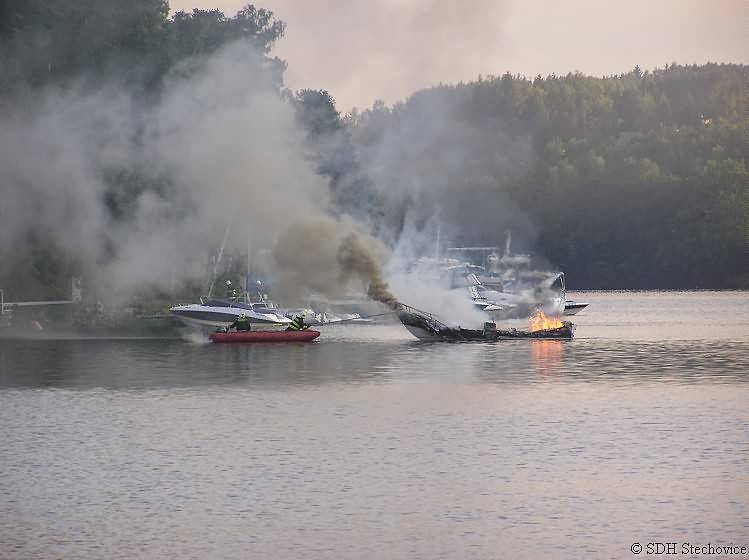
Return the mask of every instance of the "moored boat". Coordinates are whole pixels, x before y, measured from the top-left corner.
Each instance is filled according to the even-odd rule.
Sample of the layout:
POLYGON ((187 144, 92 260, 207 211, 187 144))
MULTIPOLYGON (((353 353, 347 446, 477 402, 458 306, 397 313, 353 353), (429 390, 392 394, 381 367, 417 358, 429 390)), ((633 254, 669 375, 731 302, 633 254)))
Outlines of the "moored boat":
POLYGON ((214 327, 218 326, 226 327, 233 323, 241 315, 245 315, 252 325, 263 325, 267 327, 284 327, 291 323, 291 319, 285 316, 281 310, 276 308, 267 302, 255 303, 230 299, 210 299, 199 304, 179 305, 170 308, 170 313, 188 325, 198 325, 214 327))
POLYGON ((573 301, 569 300, 565 300, 564 315, 574 315, 581 311, 589 305, 588 303, 578 302, 573 301))
POLYGON ((301 330, 299 331, 251 331, 229 332, 214 332, 209 335, 209 340, 216 343, 243 342, 306 342, 311 341, 320 336, 320 331, 308 330, 301 330))

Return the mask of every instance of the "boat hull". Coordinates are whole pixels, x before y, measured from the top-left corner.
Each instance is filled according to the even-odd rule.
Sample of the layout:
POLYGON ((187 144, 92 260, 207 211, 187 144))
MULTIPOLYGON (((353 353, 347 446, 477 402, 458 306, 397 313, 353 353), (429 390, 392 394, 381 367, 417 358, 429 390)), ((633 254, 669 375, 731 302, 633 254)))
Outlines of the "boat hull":
POLYGON ((234 332, 228 333, 220 332, 210 333, 209 338, 212 342, 217 343, 250 342, 306 342, 314 340, 320 335, 320 331, 308 330, 302 331, 262 331, 234 332))
POLYGON ((399 303, 398 317, 407 330, 416 337, 422 340, 455 341, 495 341, 511 339, 572 339, 575 326, 570 322, 564 320, 559 328, 536 331, 532 332, 514 329, 504 330, 487 330, 466 329, 458 327, 450 327, 442 323, 431 315, 399 303))
POLYGON ((187 325, 192 325, 216 327, 228 327, 241 315, 245 315, 251 324, 267 327, 273 326, 277 327, 286 326, 292 321, 286 317, 273 313, 259 313, 242 307, 222 306, 214 306, 198 304, 171 307, 170 313, 187 325))
POLYGON ((564 314, 568 316, 574 315, 581 311, 589 305, 588 303, 576 302, 569 300, 565 301, 564 314))

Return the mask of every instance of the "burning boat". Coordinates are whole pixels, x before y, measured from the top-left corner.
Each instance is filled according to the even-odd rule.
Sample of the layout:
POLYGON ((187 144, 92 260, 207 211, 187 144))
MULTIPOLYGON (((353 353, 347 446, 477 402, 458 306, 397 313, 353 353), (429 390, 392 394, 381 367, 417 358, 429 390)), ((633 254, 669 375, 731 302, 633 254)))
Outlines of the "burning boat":
POLYGON ((432 314, 403 304, 398 304, 397 316, 406 329, 417 338, 421 340, 446 341, 493 341, 515 339, 572 339, 574 331, 574 326, 571 322, 547 317, 542 311, 538 311, 530 317, 530 331, 516 329, 502 330, 496 328, 496 323, 490 322, 485 323, 483 329, 466 329, 459 327, 451 327, 443 323, 432 314))

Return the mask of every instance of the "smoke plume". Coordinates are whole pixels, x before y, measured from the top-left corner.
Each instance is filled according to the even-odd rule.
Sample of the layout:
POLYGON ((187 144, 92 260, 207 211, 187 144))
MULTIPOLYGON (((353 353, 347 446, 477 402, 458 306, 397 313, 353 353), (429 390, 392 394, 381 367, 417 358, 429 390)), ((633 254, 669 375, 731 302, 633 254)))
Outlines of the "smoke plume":
MULTIPOLYGON (((0 106, 0 159, 3 199, 0 208, 0 277, 5 276, 16 260, 42 242, 54 247, 111 302, 121 302, 149 287, 178 289, 193 279, 204 281, 210 270, 209 255, 216 253, 227 224, 231 224, 226 252, 244 254, 249 241, 255 248, 272 247, 281 300, 300 296, 311 290, 334 295, 351 286, 392 307, 398 299, 411 304, 409 286, 396 283, 391 294, 379 267, 389 255, 386 245, 405 261, 432 251, 438 236, 446 243, 496 243, 509 226, 519 238, 531 238, 534 232, 496 182, 488 178, 522 173, 531 155, 530 137, 496 116, 471 114, 458 89, 422 91, 387 115, 381 128, 376 110, 365 115, 351 133, 361 171, 382 206, 383 220, 375 225, 382 241, 375 241, 359 223, 332 216, 329 179, 320 175, 294 110, 263 71, 264 55, 237 41, 205 60, 189 61, 175 70, 158 97, 147 98, 116 85, 96 85, 81 81, 67 87, 48 89, 0 106)), ((431 3, 425 3, 408 17, 425 22, 436 35, 447 35, 450 27, 432 21, 431 3)), ((443 297, 419 303, 435 311, 448 308, 443 297)), ((442 5, 450 13, 461 8, 451 1, 442 5)), ((340 169, 329 169, 331 176, 348 173, 343 163, 340 169)))
POLYGON ((309 290, 330 296, 339 296, 347 290, 364 291, 373 299, 393 307, 397 302, 395 296, 389 293, 381 272, 381 262, 387 258, 387 250, 380 242, 360 230, 358 225, 349 219, 337 219, 322 216, 315 219, 308 219, 295 223, 279 236, 273 248, 274 268, 279 276, 278 293, 287 301, 293 301, 309 290))
POLYGON ((363 113, 353 133, 360 163, 384 207, 381 234, 394 249, 385 277, 400 301, 439 315, 447 323, 480 326, 485 318, 471 302, 465 287, 450 290, 432 277, 414 275, 411 265, 422 257, 442 258, 450 246, 503 246, 507 230, 512 230, 516 250, 531 247, 536 234, 531 221, 519 208, 505 188, 505 184, 524 174, 532 163, 535 155, 529 132, 497 114, 483 114, 472 110, 472 98, 458 87, 416 92, 407 102, 392 109, 378 108, 363 113))
POLYGON ((341 266, 344 282, 351 274, 356 275, 362 280, 368 283, 367 293, 374 300, 395 308, 398 302, 395 296, 388 291, 387 283, 383 280, 380 265, 375 259, 371 248, 367 246, 366 239, 352 231, 343 240, 337 252, 337 261, 341 266))
POLYGON ((232 223, 227 250, 243 250, 250 238, 255 247, 268 247, 288 226, 290 216, 323 216, 327 212, 328 185, 307 160, 303 136, 292 109, 263 78, 262 56, 237 42, 214 56, 175 75, 157 102, 147 104, 134 93, 105 86, 92 88, 82 82, 67 89, 47 89, 29 99, 6 104, 0 110, 0 165, 3 169, 0 226, 0 276, 9 273, 15 259, 28 252, 30 235, 55 247, 111 301, 121 301, 150 286, 178 288, 187 279, 205 279, 208 268, 207 255, 215 253, 227 223, 232 223), (113 187, 112 179, 125 178, 113 187))

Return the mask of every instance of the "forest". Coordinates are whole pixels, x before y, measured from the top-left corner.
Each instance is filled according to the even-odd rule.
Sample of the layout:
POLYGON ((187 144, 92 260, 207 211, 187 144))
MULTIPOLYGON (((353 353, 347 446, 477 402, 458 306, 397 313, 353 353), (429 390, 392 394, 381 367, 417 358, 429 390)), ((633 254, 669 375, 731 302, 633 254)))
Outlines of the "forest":
MULTIPOLYGON (((473 82, 441 85, 415 92, 407 99, 388 107, 383 101, 363 110, 341 110, 325 87, 292 92, 282 82, 286 62, 272 55, 272 46, 283 37, 286 25, 271 12, 249 5, 230 18, 217 9, 170 13, 167 0, 58 0, 11 0, 0 4, 0 115, 4 118, 34 102, 39 92, 64 90, 74 84, 123 83, 145 107, 155 102, 170 81, 199 70, 201 61, 234 42, 264 55, 258 78, 293 109, 305 133, 308 159, 329 185, 334 213, 365 222, 392 249, 407 236, 430 240, 437 221, 448 243, 462 245, 501 245, 506 231, 511 230, 518 249, 542 256, 549 265, 565 272, 571 289, 749 289, 749 66, 721 63, 688 66, 670 62, 659 69, 633 69, 607 78, 573 74, 529 77, 509 73, 476 77, 473 82)), ((24 250, 0 238, 0 287, 21 297, 61 297, 66 293, 61 280, 83 266, 59 255, 53 233, 31 220, 24 234, 24 250)), ((146 190, 168 192, 169 179, 126 168, 107 171, 106 207, 113 221, 127 220, 132 198, 146 190)), ((11 197, 25 186, 6 176, 0 179, 2 198, 11 197)), ((9 216, 0 207, 0 222, 9 216)))
MULTIPOLYGON (((670 65, 647 72, 638 68, 618 76, 596 78, 578 74, 529 78, 509 74, 417 92, 407 101, 389 108, 379 104, 350 118, 355 145, 362 151, 388 137, 408 142, 409 149, 388 155, 387 162, 395 175, 405 169, 429 186, 436 186, 455 197, 452 220, 477 212, 470 205, 480 204, 479 220, 486 224, 494 214, 504 219, 493 228, 463 228, 470 238, 457 239, 458 243, 495 244, 502 229, 512 228, 535 242, 529 247, 566 272, 574 288, 602 289, 703 288, 749 287, 749 173, 745 164, 749 155, 749 66, 726 64, 691 66, 670 65), (428 141, 413 131, 420 127, 435 133, 428 141), (441 162, 427 169, 413 162, 419 159, 441 162), (459 164, 450 159, 457 152, 461 155, 459 164)), ((391 181, 413 181, 413 176, 390 177, 391 181)))

